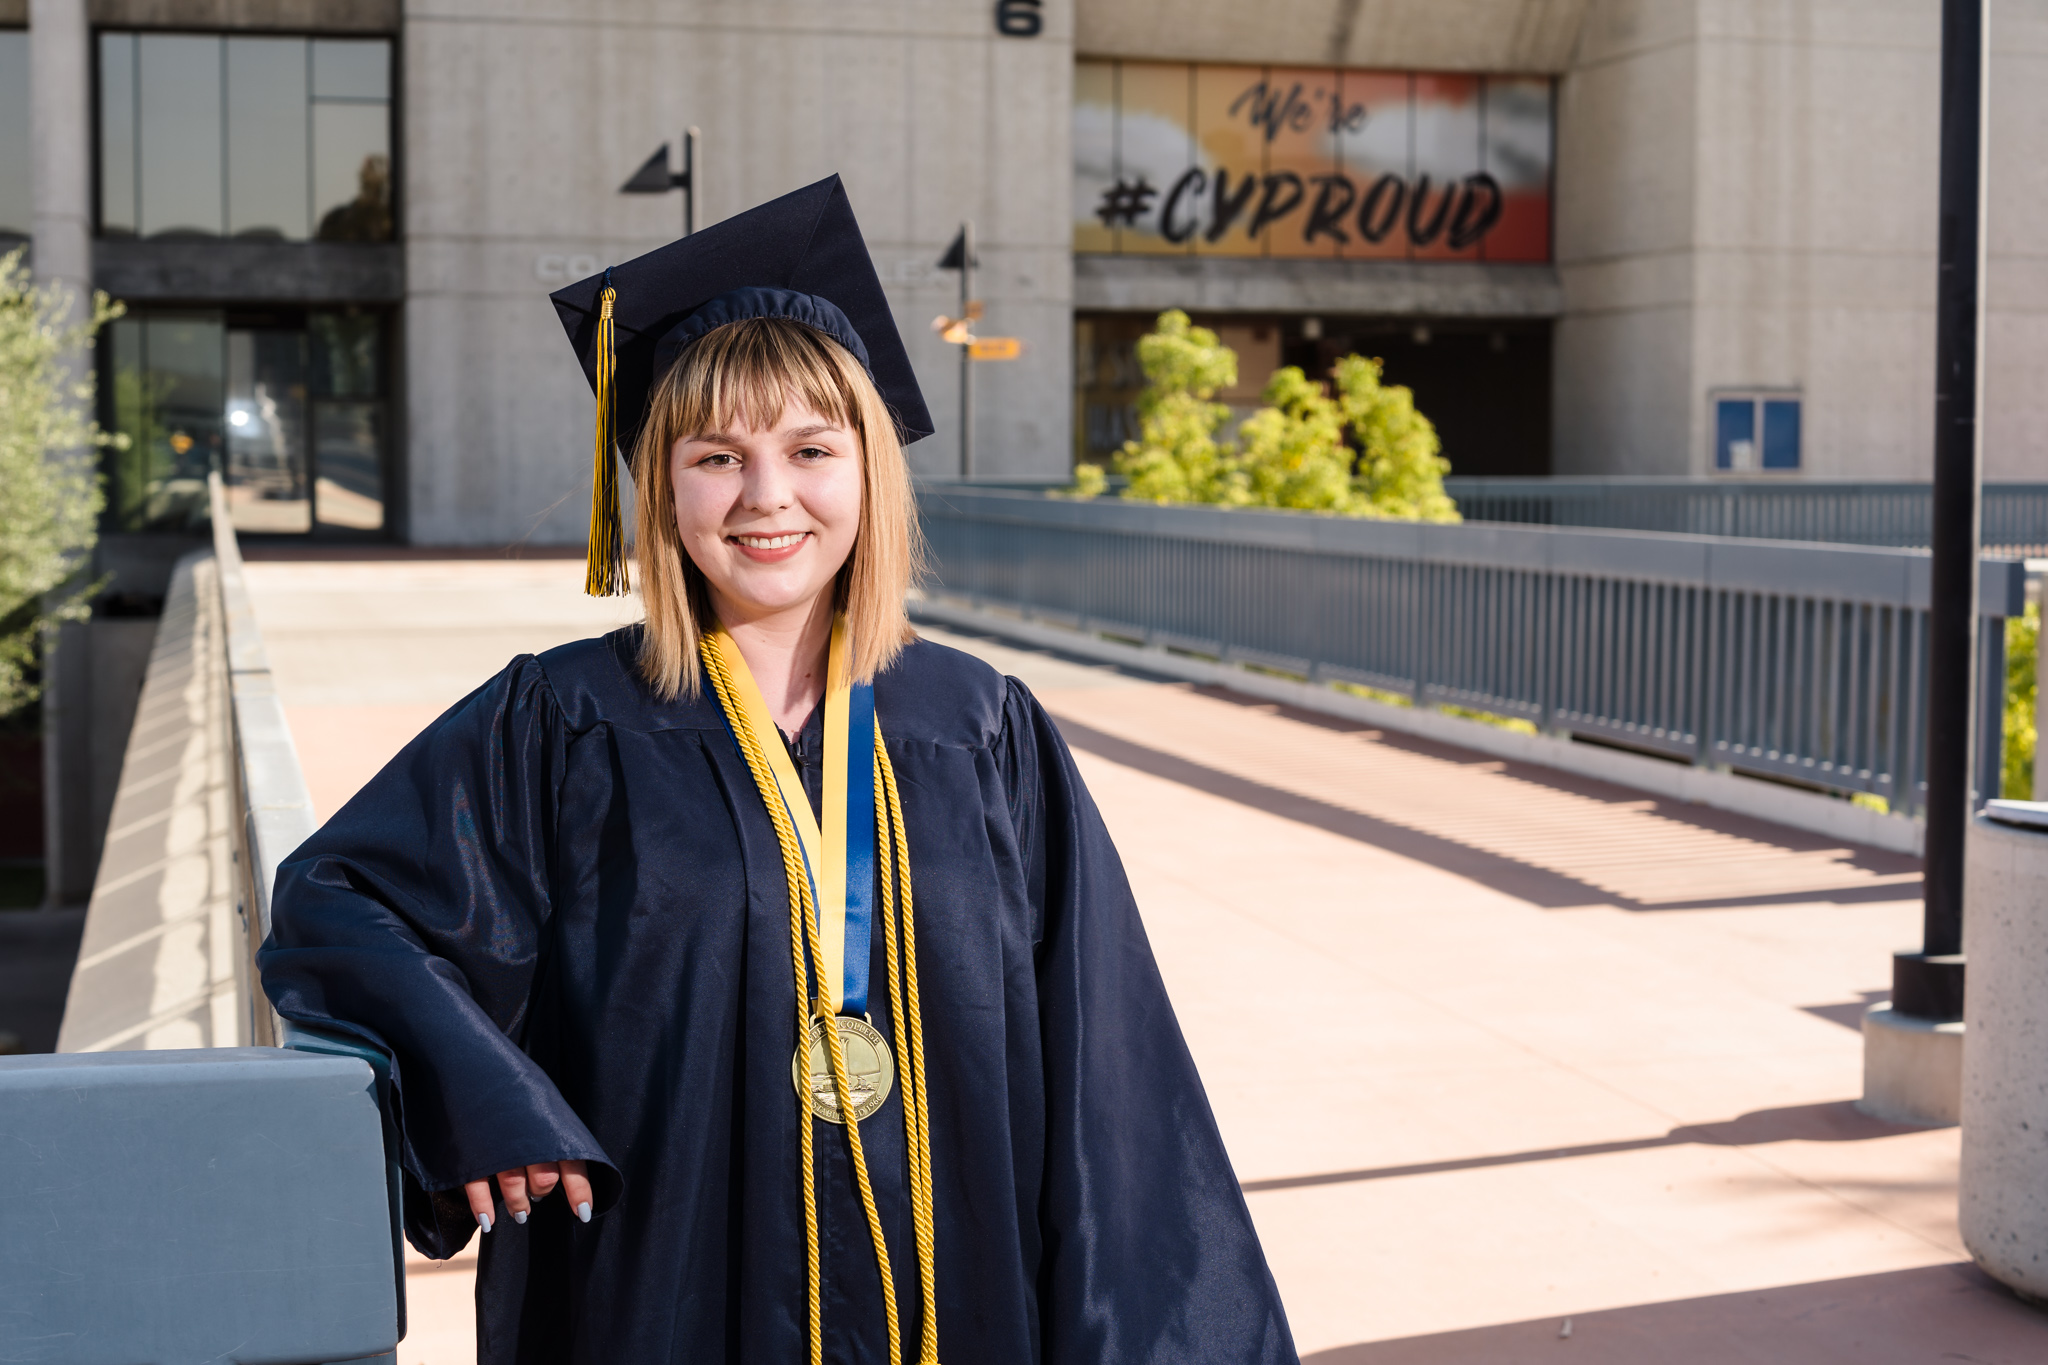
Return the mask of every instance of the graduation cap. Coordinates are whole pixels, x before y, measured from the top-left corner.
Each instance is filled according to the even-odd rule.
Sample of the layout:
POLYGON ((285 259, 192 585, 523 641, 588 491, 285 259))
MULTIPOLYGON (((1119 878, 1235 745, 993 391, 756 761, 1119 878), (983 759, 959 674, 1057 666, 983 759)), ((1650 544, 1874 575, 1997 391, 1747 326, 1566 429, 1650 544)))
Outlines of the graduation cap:
POLYGON ((626 591, 613 450, 632 448, 657 381, 692 342, 717 326, 746 317, 779 316, 807 323, 844 344, 868 370, 906 445, 932 433, 932 423, 887 301, 839 177, 834 175, 555 292, 550 296, 598 400, 586 593, 602 596, 626 591))

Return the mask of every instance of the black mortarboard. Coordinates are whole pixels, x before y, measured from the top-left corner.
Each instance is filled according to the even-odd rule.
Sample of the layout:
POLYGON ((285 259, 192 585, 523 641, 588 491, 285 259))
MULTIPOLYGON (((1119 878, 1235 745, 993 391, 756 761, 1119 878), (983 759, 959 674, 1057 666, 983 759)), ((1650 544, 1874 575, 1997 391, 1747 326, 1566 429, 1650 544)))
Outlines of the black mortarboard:
POLYGON ((863 362, 907 444, 932 433, 933 427, 890 308, 837 174, 555 292, 552 300, 599 400, 587 592, 608 596, 625 590, 612 449, 631 449, 656 380, 690 342, 722 323, 757 316, 789 316, 834 336, 863 362))

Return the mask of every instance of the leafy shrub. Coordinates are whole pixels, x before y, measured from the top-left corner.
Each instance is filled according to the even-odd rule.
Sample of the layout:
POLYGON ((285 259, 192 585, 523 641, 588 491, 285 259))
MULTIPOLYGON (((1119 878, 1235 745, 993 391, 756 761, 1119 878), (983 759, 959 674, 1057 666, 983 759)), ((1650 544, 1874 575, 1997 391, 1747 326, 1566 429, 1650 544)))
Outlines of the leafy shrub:
POLYGON ((2006 661, 2002 797, 2025 800, 2032 798, 2034 766, 2037 760, 2036 706, 2037 702, 2037 654, 2040 644, 2041 606, 2030 602, 2023 617, 2011 619, 2006 623, 2006 661))
POLYGON ((1139 341, 1136 354, 1149 384, 1139 399, 1140 438, 1126 444, 1117 458, 1117 467, 1130 481, 1125 497, 1149 501, 1239 504, 1246 501, 1231 452, 1215 440, 1215 432, 1231 415, 1228 406, 1212 401, 1216 392, 1237 383, 1237 356, 1208 329, 1193 326, 1185 311, 1171 310, 1159 316, 1155 330, 1139 341))
POLYGON ((0 716, 37 699, 37 642, 45 623, 85 617, 89 588, 75 581, 84 556, 94 544, 103 495, 89 452, 113 443, 88 417, 94 386, 73 367, 98 327, 121 311, 99 293, 87 318, 70 322, 71 296, 62 286, 34 286, 19 249, 0 258, 0 716))
MULTIPOLYGON (((1335 396, 1297 367, 1282 367, 1264 387, 1261 408, 1240 424, 1234 445, 1216 439, 1231 410, 1213 397, 1237 382, 1237 356, 1209 329, 1193 326, 1185 311, 1169 310, 1137 345, 1139 363, 1149 383, 1139 399, 1140 435, 1116 456, 1117 470, 1130 480, 1125 497, 1153 502, 1272 507, 1413 520, 1457 521, 1455 505, 1441 487, 1449 468, 1433 425, 1415 407, 1411 389, 1381 383, 1382 362, 1350 355, 1335 366, 1335 396)), ((1101 489, 1076 478, 1075 496, 1092 496, 1101 489)))

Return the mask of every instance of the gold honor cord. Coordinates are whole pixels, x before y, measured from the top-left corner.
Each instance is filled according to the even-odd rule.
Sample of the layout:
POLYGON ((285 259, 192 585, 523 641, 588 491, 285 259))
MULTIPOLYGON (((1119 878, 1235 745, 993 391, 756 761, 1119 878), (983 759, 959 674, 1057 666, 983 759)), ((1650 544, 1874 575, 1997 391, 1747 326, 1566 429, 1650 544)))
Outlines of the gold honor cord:
MULTIPOLYGON (((700 638, 700 657, 776 831, 789 894, 792 961, 798 1007, 796 1056, 802 1183, 807 1249, 807 1299, 810 1365, 822 1365, 821 1251, 815 1184, 814 1124, 807 1098, 811 1089, 810 1048, 804 1043, 814 1019, 822 1029, 838 1105, 849 1140, 857 1184, 877 1258, 884 1301, 891 1365, 901 1365, 901 1340, 892 1271, 852 1099, 844 1048, 823 972, 816 997, 810 985, 810 962, 824 963, 819 921, 802 844, 767 747, 749 705, 760 696, 735 645, 721 628, 700 638)), ((897 1022, 897 1067, 906 1079, 904 1117, 923 1308, 920 1365, 938 1365, 936 1341, 935 1258, 928 1105, 919 1013, 907 839, 898 792, 878 723, 875 734, 876 805, 884 935, 889 961, 891 1003, 897 1022), (900 975, 896 947, 900 935, 904 963, 900 975), (907 1011, 900 982, 908 979, 907 1011)), ((798 786, 796 809, 809 816, 808 800, 798 786)))

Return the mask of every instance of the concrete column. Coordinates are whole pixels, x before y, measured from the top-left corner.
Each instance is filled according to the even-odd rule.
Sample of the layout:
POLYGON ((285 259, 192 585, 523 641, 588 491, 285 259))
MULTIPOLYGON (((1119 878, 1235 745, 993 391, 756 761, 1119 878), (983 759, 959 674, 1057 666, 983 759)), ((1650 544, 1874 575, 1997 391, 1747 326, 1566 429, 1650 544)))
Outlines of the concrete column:
POLYGON ((1960 1229, 1966 1248, 1987 1272, 2025 1295, 2048 1299, 2048 882, 2048 832, 2005 825, 1979 815, 1967 833, 1965 947, 1971 969, 1966 1002, 1968 1041, 1963 1063, 1960 1229))
MULTIPOLYGON (((34 198, 32 265, 39 282, 60 284, 72 294, 74 317, 90 306, 91 271, 90 33, 86 0, 30 0, 31 127, 34 198)), ((89 765, 73 712, 84 711, 87 679, 75 649, 58 648, 59 638, 82 647, 86 633, 77 627, 48 633, 45 650, 43 710, 47 897, 52 905, 82 903, 90 893, 92 855, 83 843, 81 785, 89 781, 89 765)), ((51 452, 54 458, 86 458, 86 452, 51 452)))
POLYGON ((35 273, 40 280, 65 282, 85 304, 91 289, 91 224, 90 71, 91 45, 86 0, 30 0, 31 133, 33 144, 34 203, 33 244, 35 273))

